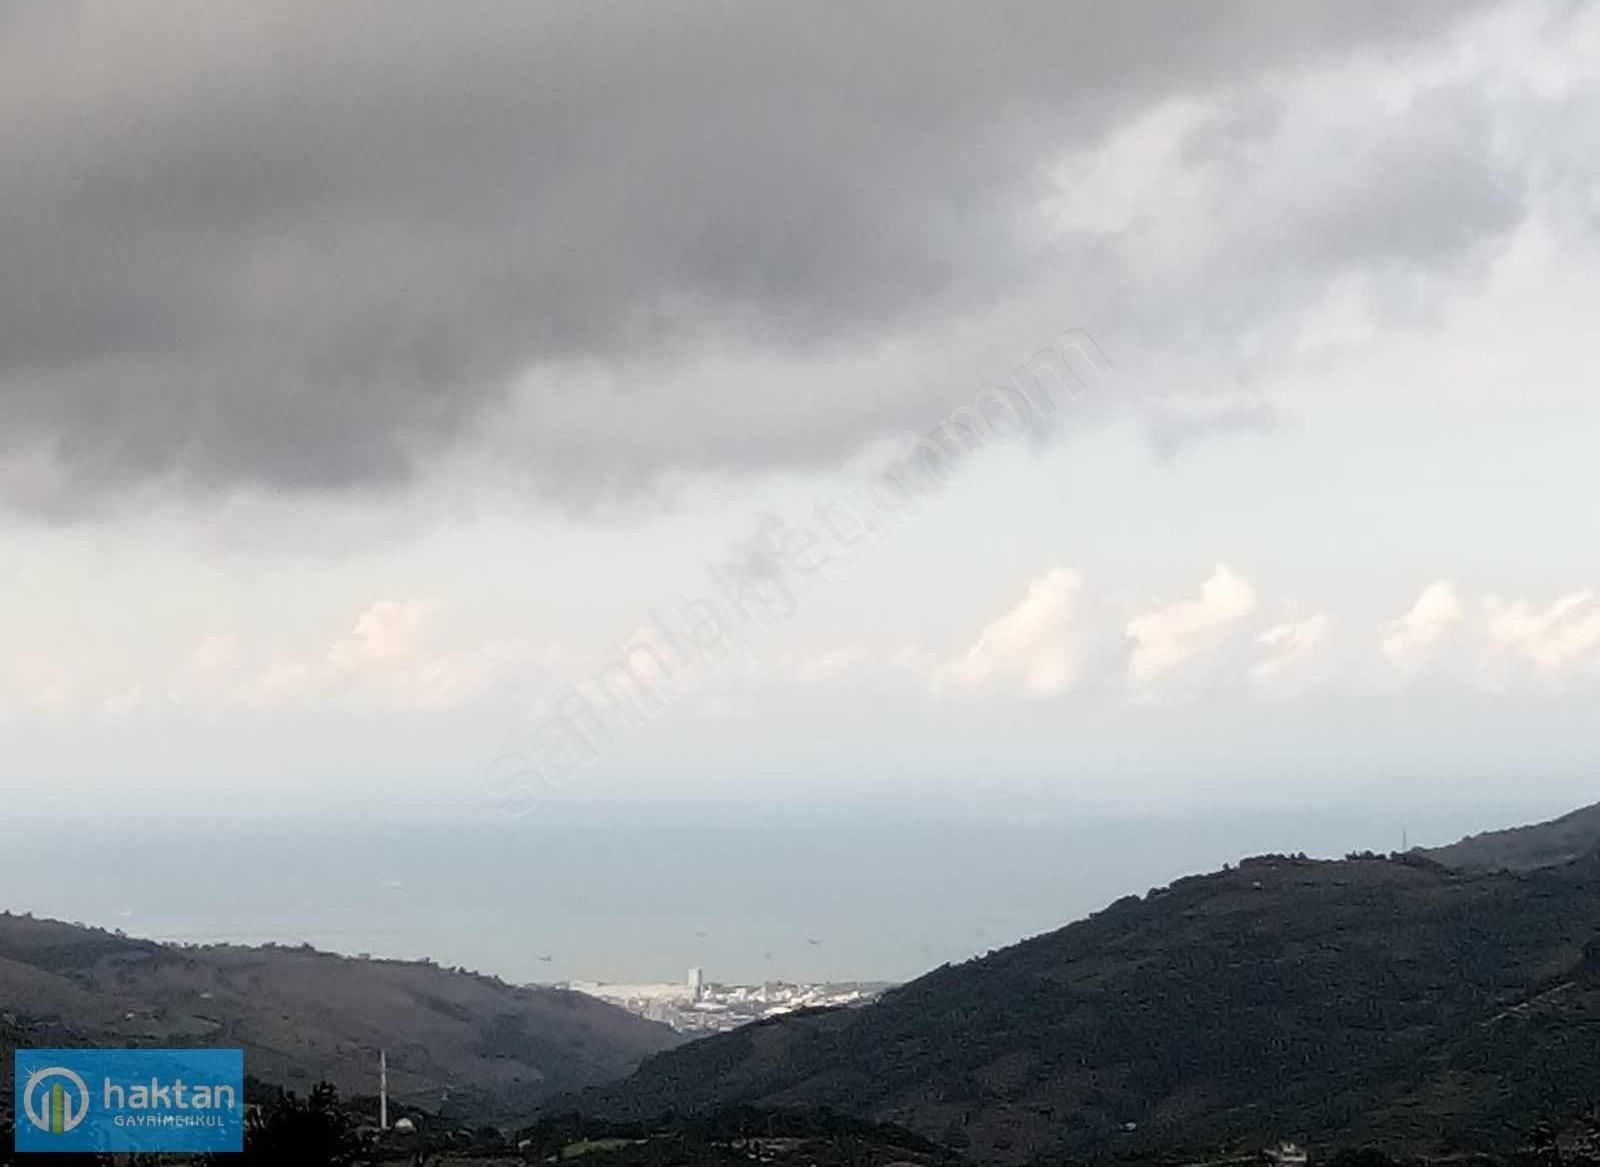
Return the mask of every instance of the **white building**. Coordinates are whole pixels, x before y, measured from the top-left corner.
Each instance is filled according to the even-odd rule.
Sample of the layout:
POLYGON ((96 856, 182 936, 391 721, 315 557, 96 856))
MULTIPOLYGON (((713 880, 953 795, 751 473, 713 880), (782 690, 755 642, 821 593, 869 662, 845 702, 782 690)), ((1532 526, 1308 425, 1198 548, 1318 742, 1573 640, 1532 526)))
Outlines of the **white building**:
POLYGON ((1268 1149, 1264 1154, 1267 1161, 1280 1167, 1306 1167, 1308 1159, 1306 1151, 1294 1142, 1285 1141, 1280 1143, 1277 1147, 1268 1149))

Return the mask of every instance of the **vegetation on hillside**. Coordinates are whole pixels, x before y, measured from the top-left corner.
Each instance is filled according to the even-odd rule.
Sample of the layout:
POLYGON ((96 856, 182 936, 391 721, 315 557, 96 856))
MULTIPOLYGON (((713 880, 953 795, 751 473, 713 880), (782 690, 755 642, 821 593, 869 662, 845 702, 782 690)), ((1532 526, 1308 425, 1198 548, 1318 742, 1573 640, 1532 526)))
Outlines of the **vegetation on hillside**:
MULTIPOLYGON (((1547 826, 1435 852, 1353 853, 1338 863, 1274 854, 1119 900, 1084 921, 963 964, 943 967, 862 1009, 792 1014, 650 1057, 629 1080, 566 1096, 530 1125, 514 1099, 466 1091, 419 1106, 398 1103, 415 1130, 379 1133, 370 1096, 347 1100, 328 1083, 301 1093, 252 1080, 245 1163, 343 1167, 372 1163, 581 1163, 582 1167, 679 1167, 755 1163, 817 1167, 1095 1162, 1246 1167, 1281 1137, 1308 1143, 1318 1167, 1367 1167, 1444 1162, 1463 1167, 1600 1166, 1600 853, 1567 856, 1590 819, 1570 816, 1547 826), (486 1105, 502 1108, 501 1126, 482 1126, 486 1105)), ((259 1042, 262 1012, 294 1000, 303 1012, 279 1020, 311 1052, 333 1027, 366 1017, 345 996, 361 989, 404 1011, 401 1024, 464 1043, 467 1055, 524 1066, 550 1054, 541 1024, 565 1008, 581 1017, 588 1004, 525 993, 488 978, 421 965, 340 960, 308 949, 174 949, 69 925, 0 916, 0 1045, 67 1043, 70 1038, 150 1038, 225 1017, 229 1036, 259 1042)), ((0 1100, 0 1164, 10 1163, 8 1117, 0 1100)))
MULTIPOLYGON (((616 1122, 571 1115, 547 1117, 509 1136, 495 1128, 463 1129, 422 1114, 409 1115, 417 1129, 406 1133, 378 1131, 330 1085, 320 1084, 303 1097, 289 1091, 271 1091, 251 1112, 243 1155, 196 1156, 132 1155, 139 1167, 184 1163, 199 1167, 476 1167, 493 1165, 574 1163, 584 1167, 712 1167, 719 1164, 782 1167, 935 1167, 957 1162, 953 1153, 905 1130, 818 1110, 781 1110, 738 1107, 698 1116, 664 1116, 652 1122, 616 1122)), ((109 1167, 114 1161, 107 1155, 52 1155, 62 1167, 109 1167)), ((0 1167, 12 1166, 10 1122, 0 1117, 0 1167)))
POLYGON ((1498 870, 1525 871, 1564 864, 1600 849, 1600 803, 1575 810, 1550 821, 1473 835, 1447 846, 1420 852, 1452 869, 1490 871, 1498 870))
POLYGON ((1332 862, 1268 855, 1119 901, 1087 920, 965 964, 941 968, 861 1010, 764 1023, 651 1058, 627 1082, 589 1092, 577 1104, 592 1113, 632 1117, 729 1105, 821 1105, 906 1126, 984 1157, 1023 1161, 1039 1156, 1151 1156, 1300 1138, 1321 1146, 1363 1140, 1404 1153, 1510 1153, 1538 1121, 1560 1124, 1600 1096, 1600 1062, 1588 1012, 1600 999, 1592 990, 1584 950, 1600 926, 1600 860, 1522 874, 1469 874, 1413 854, 1332 862))
MULTIPOLYGON (((668 1028, 583 994, 517 987, 488 976, 422 962, 352 959, 303 947, 159 944, 82 926, 0 913, 0 1024, 11 1025, 23 1045, 230 1046, 243 1048, 253 1075, 303 1092, 324 1079, 351 1093, 375 1091, 378 1049, 388 1049, 393 1093, 405 1100, 511 1120, 544 1096, 624 1076, 645 1056, 682 1041, 668 1028)), ((0 1066, 0 1090, 10 1092, 10 1056, 0 1066)))

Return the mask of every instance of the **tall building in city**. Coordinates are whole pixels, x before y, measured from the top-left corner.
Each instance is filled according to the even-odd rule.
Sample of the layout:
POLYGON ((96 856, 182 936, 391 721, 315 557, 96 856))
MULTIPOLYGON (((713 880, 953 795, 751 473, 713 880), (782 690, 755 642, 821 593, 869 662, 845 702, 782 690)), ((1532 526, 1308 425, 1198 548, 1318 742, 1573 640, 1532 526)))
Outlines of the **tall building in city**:
POLYGON ((703 990, 703 970, 699 967, 693 967, 688 970, 687 986, 693 1000, 698 1001, 702 998, 703 990))

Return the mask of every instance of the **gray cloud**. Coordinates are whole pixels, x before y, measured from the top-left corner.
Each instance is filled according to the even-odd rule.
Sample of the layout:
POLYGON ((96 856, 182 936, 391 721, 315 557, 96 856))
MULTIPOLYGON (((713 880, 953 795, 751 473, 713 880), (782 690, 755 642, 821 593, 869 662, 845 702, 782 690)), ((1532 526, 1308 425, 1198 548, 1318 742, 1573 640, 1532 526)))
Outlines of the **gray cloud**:
POLYGON ((1152 408, 1146 420, 1146 430, 1153 452, 1163 460, 1172 460, 1194 443, 1213 437, 1241 434, 1258 434, 1274 432, 1284 424, 1283 411, 1268 399, 1260 397, 1234 396, 1215 399, 1199 399, 1188 406, 1175 408, 1170 404, 1158 404, 1152 408))
MULTIPOLYGON (((1050 239, 1038 213, 1045 166, 1171 97, 1208 96, 1235 112, 1192 139, 1189 161, 1236 175, 1242 216, 1217 225, 1260 270, 1245 289, 1214 297, 1189 326, 1230 329, 1285 301, 1312 297, 1330 270, 1366 258, 1403 266, 1447 262, 1518 219, 1520 194, 1485 147, 1491 127, 1471 96, 1446 93, 1366 137, 1293 143, 1274 92, 1318 65, 1365 54, 1403 60, 1469 15, 1461 3, 1042 3, 983 9, 950 2, 823 6, 733 4, 174 3, 158 7, 15 0, 0 6, 0 427, 12 467, 0 483, 12 505, 64 511, 134 485, 322 491, 408 482, 501 407, 519 371, 690 361, 707 339, 805 355, 947 320, 1052 280, 1091 289, 1111 328, 1155 350, 1175 296, 1218 271, 1169 273, 1150 294, 1132 236, 1050 239), (1296 161, 1332 149, 1345 179, 1331 195, 1296 187, 1296 161)), ((535 458, 579 448, 588 482, 633 480, 674 463, 740 465, 754 448, 778 463, 834 454, 908 417, 915 402, 851 403, 790 447, 731 408, 709 438, 626 441, 622 431, 535 434, 535 458)), ((558 408, 548 418, 606 417, 558 408)))

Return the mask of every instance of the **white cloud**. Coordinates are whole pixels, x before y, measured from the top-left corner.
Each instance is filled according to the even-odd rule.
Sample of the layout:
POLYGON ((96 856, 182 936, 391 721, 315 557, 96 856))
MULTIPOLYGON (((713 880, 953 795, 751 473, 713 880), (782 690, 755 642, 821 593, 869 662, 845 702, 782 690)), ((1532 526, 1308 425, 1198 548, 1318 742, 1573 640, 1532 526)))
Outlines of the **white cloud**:
POLYGON ((897 649, 890 657, 888 662, 890 667, 908 672, 925 680, 931 679, 941 664, 938 655, 915 644, 906 644, 897 649))
POLYGON ((302 701, 317 694, 370 699, 401 708, 444 708, 458 706, 482 693, 496 681, 525 665, 548 667, 558 654, 553 645, 540 655, 526 639, 492 639, 471 648, 445 649, 435 647, 436 623, 445 606, 434 600, 415 600, 375 602, 357 617, 350 632, 337 640, 319 657, 278 659, 255 676, 240 693, 247 703, 260 706, 302 701))
POLYGON ((715 720, 741 720, 753 717, 757 710, 756 702, 747 694, 711 694, 691 701, 688 707, 691 712, 705 718, 715 720))
POLYGON ((210 635, 202 640, 190 653, 188 665, 190 672, 202 676, 210 676, 229 669, 237 660, 239 651, 237 639, 231 635, 210 635))
POLYGON ((1109 134, 1104 140, 1057 161, 1048 173, 1051 190, 1041 208, 1041 216, 1063 236, 1084 233, 1116 236, 1147 223, 1186 199, 1192 207, 1201 185, 1195 170, 1184 162, 1185 143, 1218 111, 1215 103, 1185 99, 1166 102, 1109 134))
POLYGON ((803 683, 815 683, 835 679, 849 672, 864 662, 869 654, 864 645, 852 644, 825 650, 809 656, 798 658, 787 654, 780 662, 794 679, 803 683))
POLYGON ((30 653, 15 658, 13 664, 13 681, 17 696, 23 706, 40 711, 58 711, 67 707, 71 700, 74 685, 68 673, 56 658, 40 653, 30 653))
POLYGON ((1586 590, 1566 595, 1540 610, 1523 601, 1506 602, 1492 596, 1484 602, 1486 644, 1483 667, 1487 680, 1502 679, 1506 665, 1519 663, 1531 666, 1539 677, 1548 682, 1593 665, 1600 647, 1600 605, 1596 605, 1594 592, 1586 590))
MULTIPOLYGON (((1004 680, 1017 681, 1026 697, 1048 697, 1068 689, 1078 677, 1078 605, 1083 582, 1077 573, 1058 567, 1030 584, 1026 596, 1014 607, 984 627, 976 641, 964 655, 935 667, 930 680, 936 692, 948 687, 976 690, 1004 680)), ((905 658, 907 663, 915 663, 915 656, 905 658)))
POLYGON ((374 604, 359 616, 350 635, 337 641, 327 653, 327 663, 336 670, 357 672, 394 670, 412 665, 422 656, 428 626, 442 606, 435 600, 410 600, 405 602, 383 601, 374 604))
POLYGON ((1284 622, 1267 629, 1256 637, 1256 642, 1266 653, 1250 670, 1251 679, 1264 690, 1278 694, 1296 693, 1318 675, 1325 654, 1331 623, 1326 613, 1318 613, 1301 620, 1284 622))
POLYGON ((240 695, 247 704, 257 707, 270 706, 298 700, 308 696, 325 683, 326 673, 299 661, 281 659, 275 661, 260 672, 242 689, 240 695))
POLYGON ((1408 675, 1419 671, 1429 663, 1442 645, 1462 623, 1465 617, 1465 610, 1451 585, 1442 579, 1428 586, 1405 615, 1391 622, 1380 646, 1381 655, 1396 669, 1408 675))
POLYGON ((1199 597, 1148 610, 1134 617, 1125 626, 1125 635, 1135 643, 1127 665, 1127 678, 1136 688, 1149 685, 1198 657, 1217 650, 1229 637, 1240 622, 1256 609, 1256 595, 1250 584, 1225 566, 1218 566, 1202 587, 1199 597))
POLYGON ((104 699, 103 710, 110 718, 119 719, 132 715, 145 705, 145 694, 142 686, 136 685, 104 699))
POLYGON ((1519 680, 1536 679, 1547 688, 1593 667, 1600 656, 1600 605, 1593 590, 1571 591, 1543 607, 1523 599, 1506 600, 1492 595, 1472 604, 1465 603, 1448 583, 1439 581, 1425 590, 1407 614, 1391 622, 1380 647, 1383 657, 1399 672, 1411 677, 1431 667, 1446 650, 1456 652, 1463 676, 1492 690, 1503 690, 1519 680))
MULTIPOLYGON (((747 691, 773 684, 816 686, 851 694, 896 672, 934 694, 981 693, 1000 699, 1038 699, 1112 684, 1143 703, 1182 683, 1186 691, 1213 697, 1244 687, 1261 697, 1301 699, 1311 690, 1369 692, 1362 669, 1376 657, 1388 669, 1378 691, 1449 669, 1461 682, 1500 692, 1520 687, 1553 692, 1600 665, 1600 589, 1567 591, 1551 602, 1464 595, 1444 579, 1429 585, 1396 619, 1363 625, 1353 611, 1277 608, 1273 618, 1253 619, 1267 604, 1250 582, 1225 565, 1216 568, 1193 595, 1108 618, 1113 597, 1091 591, 1077 571, 1057 567, 1028 583, 1015 603, 983 626, 964 651, 940 655, 912 641, 880 650, 862 639, 794 648, 762 662, 747 653, 709 668, 703 663, 686 666, 652 623, 641 624, 630 642, 630 665, 656 687, 680 686, 684 695, 716 676, 710 695, 731 702, 692 707, 707 715, 751 714, 747 691), (1351 632, 1347 653, 1334 640, 1339 628, 1351 632), (670 676, 655 669, 656 654, 670 666, 670 676)), ((115 720, 184 708, 200 714, 227 706, 383 711, 456 709, 503 694, 522 702, 558 669, 570 679, 605 662, 493 631, 467 639, 451 623, 452 608, 435 599, 378 600, 355 613, 341 634, 272 654, 224 633, 195 638, 167 673, 141 674, 113 658, 67 662, 45 653, 18 654, 0 674, 0 695, 14 711, 38 714, 70 708, 77 698, 115 720)))
POLYGON ((394 692, 403 704, 428 708, 445 708, 458 706, 480 695, 497 681, 533 658, 532 647, 527 641, 513 639, 487 643, 473 650, 447 653, 425 657, 395 679, 394 692))

